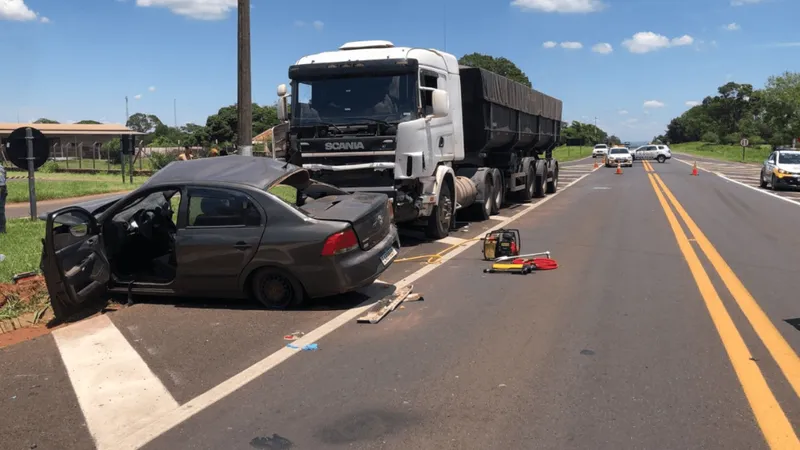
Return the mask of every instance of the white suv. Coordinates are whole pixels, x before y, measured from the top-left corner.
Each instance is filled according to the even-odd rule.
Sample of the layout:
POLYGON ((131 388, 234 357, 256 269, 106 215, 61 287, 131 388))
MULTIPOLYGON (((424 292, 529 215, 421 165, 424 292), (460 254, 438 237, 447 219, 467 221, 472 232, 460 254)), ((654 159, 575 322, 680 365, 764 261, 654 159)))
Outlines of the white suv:
POLYGON ((608 151, 608 146, 605 144, 596 144, 592 152, 592 156, 593 158, 600 157, 607 155, 608 151))
POLYGON ((660 163, 664 163, 666 160, 671 159, 671 150, 667 145, 659 144, 650 144, 637 148, 634 152, 634 157, 638 160, 656 160, 660 163))

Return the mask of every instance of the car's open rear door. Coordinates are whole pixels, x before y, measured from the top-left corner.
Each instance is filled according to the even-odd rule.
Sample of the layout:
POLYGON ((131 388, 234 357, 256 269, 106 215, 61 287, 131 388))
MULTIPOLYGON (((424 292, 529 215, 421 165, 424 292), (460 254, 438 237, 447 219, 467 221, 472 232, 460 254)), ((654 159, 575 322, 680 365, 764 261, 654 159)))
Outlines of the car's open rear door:
POLYGON ((55 316, 60 319, 64 319, 78 312, 87 305, 105 300, 110 273, 110 266, 102 245, 101 232, 94 217, 85 208, 71 207, 52 212, 47 218, 42 263, 42 267, 55 316))

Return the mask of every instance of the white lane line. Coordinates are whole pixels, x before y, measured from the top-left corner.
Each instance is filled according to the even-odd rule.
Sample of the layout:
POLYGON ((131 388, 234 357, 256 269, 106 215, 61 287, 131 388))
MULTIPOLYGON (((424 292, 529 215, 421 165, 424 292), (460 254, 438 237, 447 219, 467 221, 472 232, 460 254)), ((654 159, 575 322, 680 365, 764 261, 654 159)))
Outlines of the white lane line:
POLYGON ((759 187, 754 186, 729 178, 723 174, 718 172, 715 172, 716 175, 720 177, 729 181, 761 193, 785 201, 794 205, 798 205, 798 203, 790 198, 782 196, 772 192, 767 191, 759 187))
POLYGON ((418 240, 423 240, 427 242, 436 243, 440 243, 448 245, 455 245, 460 244, 466 241, 466 239, 450 236, 436 240, 429 240, 425 234, 425 233, 418 230, 408 229, 400 229, 399 234, 400 232, 401 239, 404 237, 410 238, 418 240))
POLYGON ((500 215, 491 215, 489 218, 489 219, 494 220, 503 221, 507 219, 508 218, 500 215))
POLYGON ((56 330, 52 333, 65 366, 89 430, 99 450, 115 449, 119 440, 132 431, 131 424, 147 418, 166 414, 180 406, 137 352, 128 342, 107 316, 103 315, 56 330))
MULTIPOLYGON (((161 416, 151 415, 150 420, 139 422, 129 435, 116 443, 115 449, 124 450, 140 448, 174 427, 182 423, 259 377, 297 353, 297 350, 284 347, 241 372, 188 402, 161 416)), ((358 307, 348 310, 294 342, 296 346, 301 348, 307 344, 317 342, 325 336, 362 315, 372 306, 373 300, 370 299, 358 307)), ((401 289, 434 270, 479 242, 474 239, 445 254, 438 264, 426 265, 410 275, 394 284, 395 289, 401 289)), ((515 220, 546 203, 589 175, 589 173, 568 184, 555 193, 529 206, 487 231, 502 229, 515 220)), ((372 292, 379 292, 383 286, 377 283, 366 289, 372 292)))

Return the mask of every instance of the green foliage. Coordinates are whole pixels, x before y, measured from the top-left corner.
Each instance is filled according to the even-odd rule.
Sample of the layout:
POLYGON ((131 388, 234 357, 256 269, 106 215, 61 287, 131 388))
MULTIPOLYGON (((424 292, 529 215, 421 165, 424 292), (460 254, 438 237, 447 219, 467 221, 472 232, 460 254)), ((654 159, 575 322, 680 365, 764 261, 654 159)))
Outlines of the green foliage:
POLYGON ((93 120, 82 120, 76 123, 77 124, 89 124, 96 125, 101 124, 100 122, 93 120))
POLYGON ((754 89, 752 85, 730 82, 718 88, 716 95, 705 98, 701 104, 690 109, 671 121, 666 132, 666 138, 671 143, 697 142, 720 143, 731 145, 738 145, 742 137, 748 138, 752 146, 766 142, 773 146, 786 145, 790 144, 793 138, 800 137, 800 73, 785 72, 781 75, 770 77, 763 89, 754 89))
POLYGON ((57 121, 45 118, 41 118, 33 122, 36 124, 59 124, 59 122, 57 121))
POLYGON ((107 155, 112 164, 119 164, 121 161, 121 143, 119 138, 115 138, 103 144, 101 152, 103 155, 107 155))
POLYGON ((615 136, 609 137, 605 131, 594 125, 573 121, 567 126, 562 128, 562 140, 564 143, 568 139, 583 139, 585 144, 592 146, 599 143, 619 143, 619 138, 615 136), (611 138, 615 138, 615 142, 610 142, 611 138))
POLYGON ((473 53, 462 56, 459 60, 459 64, 484 69, 506 77, 522 84, 528 87, 532 87, 531 82, 522 70, 517 67, 513 62, 503 57, 496 58, 492 56, 478 53, 473 53))
POLYGON ((57 162, 51 160, 46 162, 38 169, 38 172, 45 173, 53 173, 58 172, 59 168, 59 166, 57 162))
POLYGON ((158 171, 170 163, 176 160, 177 156, 180 154, 181 150, 177 149, 172 151, 160 152, 152 152, 149 157, 151 165, 154 171, 158 171))
POLYGON ((700 140, 705 143, 714 144, 719 143, 719 137, 715 132, 709 131, 703 134, 700 140))

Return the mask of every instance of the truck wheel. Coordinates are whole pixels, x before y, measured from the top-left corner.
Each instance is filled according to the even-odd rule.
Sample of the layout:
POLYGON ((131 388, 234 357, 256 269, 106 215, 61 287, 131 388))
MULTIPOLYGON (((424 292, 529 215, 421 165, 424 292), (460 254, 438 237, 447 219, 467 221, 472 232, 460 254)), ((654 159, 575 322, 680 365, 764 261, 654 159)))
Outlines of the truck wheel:
POLYGON ((666 161, 666 157, 663 155, 658 155, 657 160, 660 163, 664 163, 666 161))
POLYGON ((494 186, 492 180, 491 173, 488 173, 484 181, 484 192, 485 198, 483 204, 476 205, 476 209, 480 220, 488 220, 493 213, 493 211, 496 207, 494 205, 495 198, 494 193, 494 186))
POLYGON ((492 203, 491 214, 498 214, 504 202, 504 192, 505 192, 502 180, 502 176, 498 169, 493 170, 493 175, 497 174, 497 178, 493 176, 493 199, 492 203))
POLYGON ((546 186, 546 171, 539 175, 534 176, 534 186, 533 197, 537 198, 541 198, 545 196, 546 186))
POLYGON ((557 165, 556 167, 553 171, 553 180, 547 182, 546 191, 547 194, 552 194, 556 192, 558 187, 558 183, 559 171, 557 165))
POLYGON ((526 178, 525 189, 517 192, 519 196, 521 201, 526 202, 530 201, 534 197, 535 189, 535 164, 532 162, 529 166, 527 171, 526 178))
POLYGON ((433 208, 432 213, 428 218, 428 223, 426 229, 426 236, 433 239, 441 239, 448 236, 452 220, 454 207, 453 198, 449 184, 445 181, 440 189, 437 205, 433 208))

